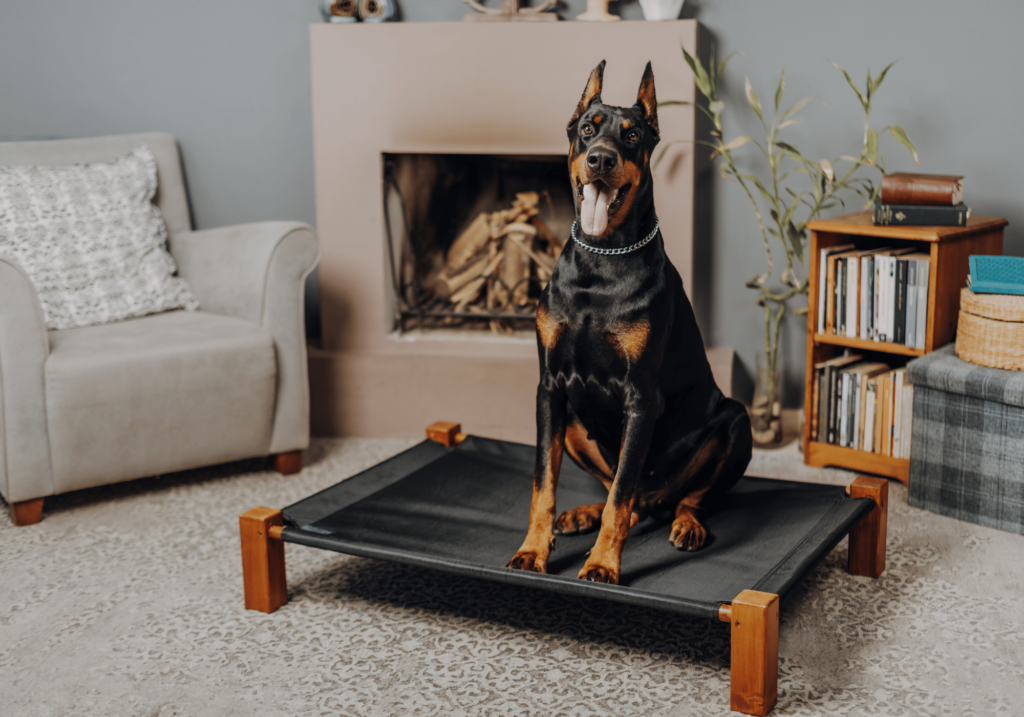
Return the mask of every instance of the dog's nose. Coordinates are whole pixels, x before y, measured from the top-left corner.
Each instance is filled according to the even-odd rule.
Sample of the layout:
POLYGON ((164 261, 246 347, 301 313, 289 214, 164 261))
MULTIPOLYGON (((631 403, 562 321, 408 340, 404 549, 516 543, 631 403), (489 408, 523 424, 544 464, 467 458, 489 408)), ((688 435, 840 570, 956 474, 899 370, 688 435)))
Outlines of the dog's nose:
POLYGON ((588 152, 587 161, 588 166, 596 173, 601 174, 608 172, 616 166, 617 162, 617 154, 609 148, 605 147, 595 147, 588 152))

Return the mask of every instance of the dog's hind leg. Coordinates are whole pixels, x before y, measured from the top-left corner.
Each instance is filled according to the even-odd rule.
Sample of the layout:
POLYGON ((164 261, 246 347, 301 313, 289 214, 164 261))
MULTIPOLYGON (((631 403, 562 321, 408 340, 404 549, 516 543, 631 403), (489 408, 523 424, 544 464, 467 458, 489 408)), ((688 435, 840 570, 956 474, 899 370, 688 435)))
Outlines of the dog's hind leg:
POLYGON ((701 522, 703 514, 715 506, 730 488, 742 477, 751 458, 752 438, 749 419, 745 409, 739 402, 731 401, 726 406, 717 428, 710 433, 708 439, 695 453, 693 458, 684 470, 684 483, 693 486, 676 505, 670 540, 676 548, 689 551, 699 550, 706 543, 708 532, 701 522))
MULTIPOLYGON (((599 480, 609 491, 614 480, 615 470, 608 462, 595 441, 588 438, 586 430, 574 416, 566 430, 565 443, 565 450, 576 464, 599 480)), ((561 513, 555 524, 555 534, 570 534, 591 532, 599 527, 605 502, 578 507, 561 513)), ((634 512, 631 518, 630 528, 638 522, 640 516, 634 512)))

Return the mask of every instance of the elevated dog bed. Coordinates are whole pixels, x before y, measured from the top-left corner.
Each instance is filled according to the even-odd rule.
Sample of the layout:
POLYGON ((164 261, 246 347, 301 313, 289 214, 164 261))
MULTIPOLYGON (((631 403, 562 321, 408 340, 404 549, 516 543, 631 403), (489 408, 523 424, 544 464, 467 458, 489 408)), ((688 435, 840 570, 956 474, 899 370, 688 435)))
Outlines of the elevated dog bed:
MULTIPOLYGON (((279 511, 261 508, 241 516, 247 607, 270 612, 286 602, 283 541, 360 556, 412 564, 463 575, 658 608, 733 623, 733 710, 766 715, 774 703, 777 678, 778 602, 851 531, 851 572, 877 576, 884 567, 886 481, 860 477, 848 491, 842 487, 745 477, 734 488, 726 505, 704 522, 711 537, 706 547, 693 553, 676 550, 668 540, 671 525, 647 519, 633 527, 623 552, 620 586, 580 581, 575 578, 597 533, 559 536, 545 575, 504 568, 525 537, 531 497, 535 449, 525 445, 460 434, 458 424, 436 424, 427 431, 432 438, 352 477, 279 511), (736 649, 749 642, 739 662, 736 649)), ((564 459, 557 495, 560 510, 603 501, 607 494, 599 482, 564 459)))

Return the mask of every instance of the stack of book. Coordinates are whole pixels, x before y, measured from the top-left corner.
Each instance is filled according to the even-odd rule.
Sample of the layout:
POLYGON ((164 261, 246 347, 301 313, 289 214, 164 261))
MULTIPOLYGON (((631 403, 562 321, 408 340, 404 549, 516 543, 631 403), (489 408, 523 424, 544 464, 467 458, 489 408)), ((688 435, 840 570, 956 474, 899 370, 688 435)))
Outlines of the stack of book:
POLYGON ((878 225, 929 226, 965 226, 971 210, 963 202, 963 177, 956 175, 939 175, 904 173, 894 173, 883 178, 879 199, 874 203, 873 223, 878 225))
POLYGON ((909 458, 912 423, 913 386, 905 381, 905 367, 893 367, 883 363, 865 361, 860 355, 845 355, 815 364, 812 387, 811 438, 816 441, 897 458, 909 458))
POLYGON ((823 276, 818 280, 818 333, 836 335, 890 343, 899 343, 914 348, 924 349, 928 299, 930 262, 929 254, 914 251, 914 247, 870 249, 856 249, 852 243, 821 249, 819 266, 823 276))

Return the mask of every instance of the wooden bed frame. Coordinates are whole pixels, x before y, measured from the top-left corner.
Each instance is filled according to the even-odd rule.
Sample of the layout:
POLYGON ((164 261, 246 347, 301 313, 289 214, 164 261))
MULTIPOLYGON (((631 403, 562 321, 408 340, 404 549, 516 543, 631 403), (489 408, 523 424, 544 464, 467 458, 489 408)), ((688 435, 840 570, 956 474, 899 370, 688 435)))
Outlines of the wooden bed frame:
MULTIPOLYGON (((743 589, 730 603, 721 605, 718 618, 731 625, 731 710, 762 717, 771 711, 777 700, 778 662, 779 598, 776 594, 743 589)), ((240 530, 245 602, 245 608, 270 614, 288 602, 284 542, 280 537, 285 525, 282 511, 258 506, 240 516, 240 530)), ((878 578, 885 570, 888 496, 888 481, 859 475, 845 491, 850 498, 869 498, 876 504, 849 533, 848 571, 854 575, 878 578)), ((427 428, 427 438, 449 447, 460 444, 466 437, 458 423, 436 422, 427 428)))

